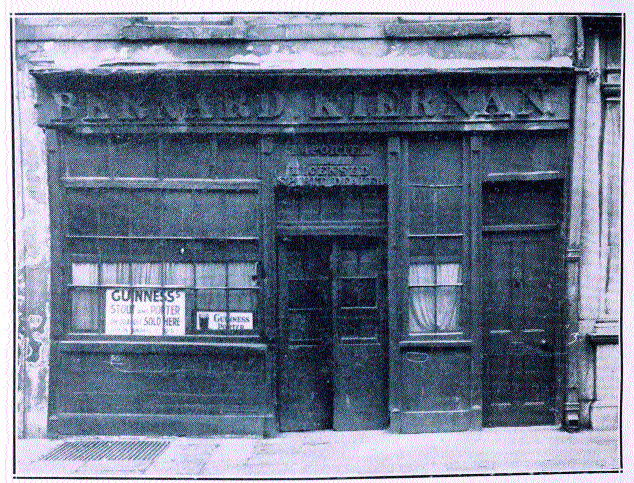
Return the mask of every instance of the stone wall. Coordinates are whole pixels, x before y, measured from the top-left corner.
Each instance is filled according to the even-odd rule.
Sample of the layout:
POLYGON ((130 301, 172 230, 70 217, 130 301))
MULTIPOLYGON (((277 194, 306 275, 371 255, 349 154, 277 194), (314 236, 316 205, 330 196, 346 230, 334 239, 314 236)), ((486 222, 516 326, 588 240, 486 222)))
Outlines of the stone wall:
POLYGON ((16 241, 17 309, 16 318, 17 372, 16 376, 17 390, 16 412, 17 432, 18 437, 34 437, 46 433, 48 367, 50 343, 49 304, 50 296, 50 246, 47 174, 44 133, 36 124, 36 87, 34 78, 29 73, 28 53, 17 57, 16 85, 15 138, 16 155, 15 159, 16 241))

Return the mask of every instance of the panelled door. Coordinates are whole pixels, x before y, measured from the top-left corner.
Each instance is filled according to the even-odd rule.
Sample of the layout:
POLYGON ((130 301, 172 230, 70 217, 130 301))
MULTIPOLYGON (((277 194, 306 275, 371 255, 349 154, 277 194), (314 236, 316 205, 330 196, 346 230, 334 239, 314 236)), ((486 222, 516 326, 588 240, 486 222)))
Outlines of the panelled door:
POLYGON ((278 253, 280 345, 279 370, 279 406, 280 428, 283 432, 332 428, 338 430, 378 429, 387 426, 387 375, 385 327, 385 250, 376 240, 317 237, 294 237, 280 244, 278 253))
POLYGON ((557 266, 557 239, 554 230, 531 232, 484 233, 484 271, 483 275, 484 301, 484 375, 483 384, 484 424, 488 426, 513 426, 551 424, 555 423, 555 370, 556 332, 559 322, 559 290, 560 284, 557 266))

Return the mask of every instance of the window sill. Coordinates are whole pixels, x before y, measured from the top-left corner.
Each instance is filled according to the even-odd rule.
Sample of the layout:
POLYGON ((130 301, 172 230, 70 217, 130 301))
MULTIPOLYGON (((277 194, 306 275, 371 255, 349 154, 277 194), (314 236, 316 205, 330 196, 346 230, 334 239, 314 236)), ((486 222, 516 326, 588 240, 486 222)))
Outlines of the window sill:
POLYGON ((60 352, 103 352, 112 353, 121 352, 144 353, 195 353, 225 351, 249 351, 266 352, 268 346, 264 343, 251 340, 238 341, 232 340, 223 341, 215 340, 147 340, 110 340, 86 338, 80 339, 58 341, 60 352))
POLYGON ((418 340, 404 340, 398 343, 401 349, 432 347, 443 347, 470 348, 472 345, 472 341, 467 339, 420 339, 418 340))

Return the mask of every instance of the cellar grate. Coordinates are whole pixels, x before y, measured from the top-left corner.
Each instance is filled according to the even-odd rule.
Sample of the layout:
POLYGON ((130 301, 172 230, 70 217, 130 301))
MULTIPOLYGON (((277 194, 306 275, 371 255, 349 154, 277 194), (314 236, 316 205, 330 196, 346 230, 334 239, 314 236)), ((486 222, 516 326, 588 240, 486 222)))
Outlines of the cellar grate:
POLYGON ((170 443, 167 441, 73 441, 71 442, 65 442, 41 458, 41 460, 90 461, 108 460, 109 461, 125 461, 134 460, 151 461, 163 452, 170 443))

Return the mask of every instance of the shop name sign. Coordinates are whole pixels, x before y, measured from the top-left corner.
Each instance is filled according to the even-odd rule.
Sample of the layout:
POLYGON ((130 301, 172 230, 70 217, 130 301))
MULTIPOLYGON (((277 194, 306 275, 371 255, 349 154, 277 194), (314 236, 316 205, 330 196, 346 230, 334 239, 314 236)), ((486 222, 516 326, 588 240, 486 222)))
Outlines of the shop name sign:
POLYGON ((406 88, 398 86, 387 88, 366 89, 334 88, 330 90, 282 91, 273 89, 265 91, 239 91, 228 89, 222 92, 214 92, 204 88, 176 90, 152 94, 128 91, 76 92, 50 92, 44 119, 56 123, 81 124, 85 125, 150 123, 185 124, 192 123, 231 124, 250 123, 293 124, 327 122, 355 123, 372 121, 417 120, 426 121, 487 120, 491 121, 568 118, 568 94, 564 86, 549 86, 540 81, 529 84, 459 86, 439 83, 406 88))
POLYGON ((105 317, 105 333, 112 335, 185 335, 185 292, 182 290, 166 289, 118 288, 106 290, 105 317))

